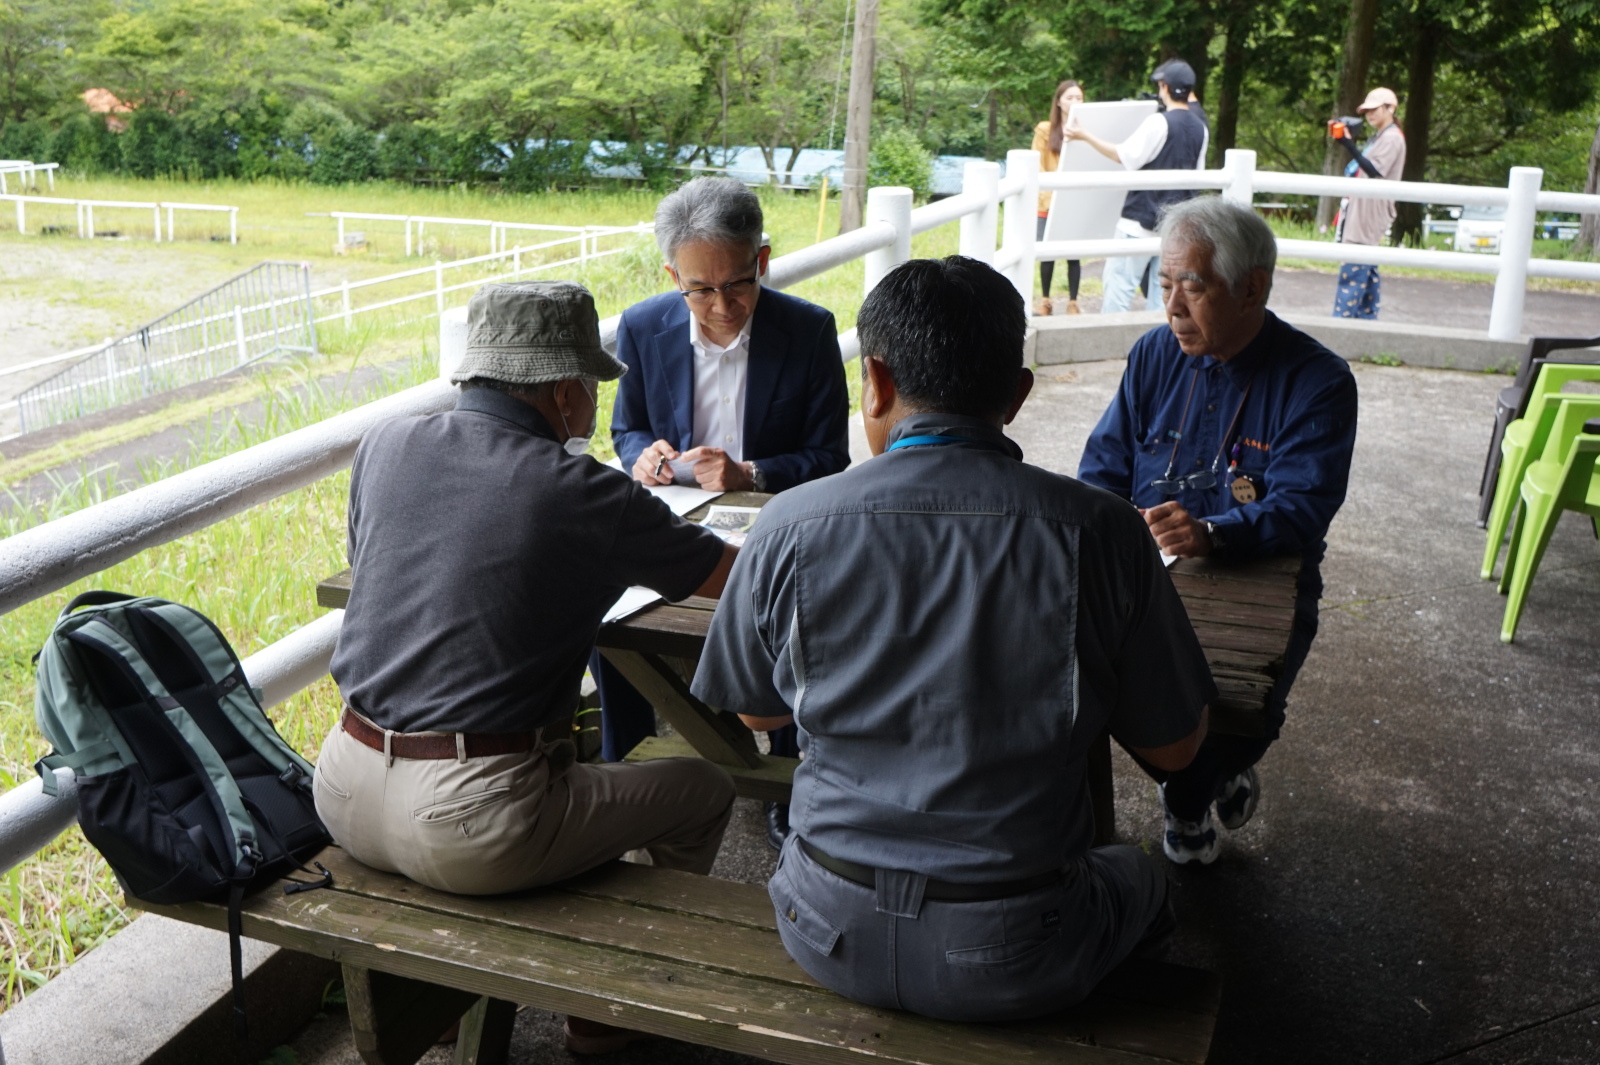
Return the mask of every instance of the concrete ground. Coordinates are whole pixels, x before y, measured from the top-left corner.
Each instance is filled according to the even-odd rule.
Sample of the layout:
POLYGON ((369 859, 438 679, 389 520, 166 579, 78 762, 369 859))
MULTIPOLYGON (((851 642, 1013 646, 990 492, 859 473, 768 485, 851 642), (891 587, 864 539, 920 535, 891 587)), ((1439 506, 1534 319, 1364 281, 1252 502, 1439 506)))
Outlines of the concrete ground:
MULTIPOLYGON (((1261 764, 1264 798, 1254 821, 1229 837, 1217 864, 1201 870, 1168 868, 1182 924, 1172 959, 1223 973, 1226 988, 1210 1062, 1591 1064, 1600 1059, 1600 854, 1595 783, 1600 776, 1600 549, 1587 523, 1571 515, 1560 524, 1532 591, 1515 645, 1498 641, 1503 600, 1477 576, 1484 535, 1474 526, 1476 488, 1499 376, 1357 364, 1362 419, 1349 498, 1330 532, 1322 629, 1293 693, 1285 734, 1261 764)), ((1070 474, 1087 434, 1121 377, 1120 361, 1047 368, 1012 431, 1032 462, 1070 474)), ((741 800, 715 872, 721 876, 762 883, 773 869, 759 804, 741 800)), ((1119 751, 1116 770, 1120 837, 1156 850, 1161 817, 1152 787, 1119 751)), ((559 1017, 526 1009, 518 1018, 514 1062, 576 1062, 559 1047, 559 1017)), ((303 1065, 353 1065, 358 1060, 337 1013, 312 1026, 293 1047, 303 1065)), ((735 1062, 739 1055, 655 1040, 602 1060, 619 1065, 735 1062)))

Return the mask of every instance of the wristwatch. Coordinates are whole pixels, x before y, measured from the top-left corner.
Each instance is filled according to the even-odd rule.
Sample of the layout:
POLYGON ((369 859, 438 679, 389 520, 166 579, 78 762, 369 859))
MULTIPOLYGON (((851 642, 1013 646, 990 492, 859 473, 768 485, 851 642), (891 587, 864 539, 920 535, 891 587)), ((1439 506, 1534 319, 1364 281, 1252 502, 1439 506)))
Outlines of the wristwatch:
POLYGON ((755 491, 761 492, 765 492, 767 485, 765 473, 758 464, 752 461, 748 464, 751 479, 755 491))
POLYGON ((1209 520, 1202 520, 1203 524, 1213 551, 1223 548, 1225 544, 1224 536, 1220 526, 1209 520))

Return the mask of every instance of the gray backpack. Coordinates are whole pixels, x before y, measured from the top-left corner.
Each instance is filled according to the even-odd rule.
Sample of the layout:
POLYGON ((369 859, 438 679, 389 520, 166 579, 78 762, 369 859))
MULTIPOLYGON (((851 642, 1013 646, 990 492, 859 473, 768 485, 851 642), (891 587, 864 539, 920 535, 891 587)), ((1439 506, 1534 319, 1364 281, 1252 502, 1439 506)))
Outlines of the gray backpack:
MULTIPOLYGON (((76 775, 80 825, 86 837, 102 853, 129 896, 160 905, 211 899, 228 902, 236 1026, 243 1033, 240 908, 244 894, 295 870, 332 841, 316 814, 311 791, 312 768, 283 741, 267 718, 233 650, 216 626, 199 612, 165 600, 91 590, 69 602, 37 657, 36 719, 54 751, 36 763, 46 792, 55 793, 55 767, 71 767, 76 775)), ((325 886, 333 879, 324 868, 318 881, 291 881, 285 891, 325 886)))

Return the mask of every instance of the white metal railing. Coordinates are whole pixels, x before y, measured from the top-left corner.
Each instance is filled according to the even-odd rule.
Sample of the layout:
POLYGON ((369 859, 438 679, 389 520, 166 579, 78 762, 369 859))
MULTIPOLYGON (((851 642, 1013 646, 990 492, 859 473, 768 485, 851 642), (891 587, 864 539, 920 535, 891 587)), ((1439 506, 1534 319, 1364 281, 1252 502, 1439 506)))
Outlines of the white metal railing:
POLYGON ((42 172, 47 176, 49 188, 53 193, 55 172, 60 166, 56 163, 37 163, 30 160, 0 160, 0 195, 8 192, 8 175, 19 178, 21 188, 38 188, 37 175, 42 172))
MULTIPOLYGON (((858 258, 864 259, 866 292, 910 253, 911 235, 959 220, 961 253, 1004 268, 1025 299, 1031 297, 1033 264, 1039 256, 1070 258, 1119 253, 1155 253, 1154 240, 1037 242, 1034 235, 1038 190, 1105 187, 1217 189, 1243 203, 1256 191, 1359 196, 1508 206, 1507 234, 1498 257, 1462 256, 1496 274, 1495 329, 1519 328, 1521 283, 1531 273, 1556 277, 1558 267, 1574 269, 1573 276, 1600 277, 1600 264, 1529 262, 1534 209, 1600 213, 1600 198, 1537 192, 1540 171, 1514 168, 1507 190, 1256 173, 1253 153, 1235 150, 1219 171, 1039 175, 1037 152, 1010 152, 1006 178, 994 162, 967 163, 962 195, 912 210, 911 189, 869 189, 864 227, 773 260, 765 283, 782 289, 858 258), (1002 222, 1005 240, 995 239, 1002 222)), ((0 613, 45 596, 159 543, 167 542, 343 469, 366 430, 383 419, 448 409, 455 392, 442 378, 96 505, 0 542, 0 613)), ((72 820, 77 800, 70 787, 48 800, 33 781, 0 796, 0 872, 29 855, 72 820)), ((275 683, 268 700, 281 699, 324 673, 340 621, 332 613, 246 660, 246 671, 254 683, 275 683)), ((1363 259, 1381 253, 1387 262, 1458 264, 1445 253, 1362 247, 1363 259)), ((1280 240, 1285 252, 1310 257, 1303 246, 1326 258, 1341 259, 1357 246, 1280 240)), ((601 322, 602 341, 613 346, 619 315, 601 322)), ((846 359, 858 351, 853 329, 839 338, 846 359)))
POLYGON ((16 231, 24 236, 27 232, 26 205, 30 203, 61 207, 72 206, 76 213, 76 236, 91 240, 96 234, 94 212, 96 208, 150 210, 154 242, 163 240, 162 211, 166 213, 166 241, 175 241, 174 212, 226 212, 229 216, 230 243, 238 243, 238 206, 148 201, 121 201, 63 198, 0 193, 0 199, 14 202, 16 231))
POLYGON ((417 317, 426 318, 442 313, 451 294, 478 287, 487 280, 510 280, 564 266, 579 265, 626 251, 628 244, 601 251, 602 239, 648 233, 654 226, 645 223, 623 227, 559 227, 570 234, 560 239, 394 273, 309 291, 309 263, 298 266, 307 280, 298 292, 259 293, 237 304, 212 298, 210 318, 226 318, 226 329, 197 332, 188 321, 166 324, 178 311, 124 338, 1 369, 0 377, 76 360, 73 381, 62 383, 55 376, 18 394, 19 428, 23 433, 63 419, 40 409, 41 404, 54 404, 73 417, 148 393, 125 387, 133 377, 148 377, 154 368, 188 367, 207 376, 233 369, 272 350, 315 350, 315 325, 339 320, 349 328, 355 316, 423 301, 430 303, 417 317), (274 340, 289 319, 301 320, 309 307, 311 331, 302 344, 286 346, 274 340), (364 291, 409 281, 421 281, 411 291, 359 305, 356 298, 364 291), (138 340, 134 361, 110 357, 116 346, 138 340), (579 254, 545 261, 543 254, 575 243, 579 254), (163 355, 154 364, 145 356, 155 340, 163 344, 163 355), (239 350, 239 358, 217 363, 216 355, 232 348, 239 350), (447 279, 447 274, 466 275, 464 280, 447 279), (267 325, 255 327, 258 318, 267 325))
POLYGON ((22 391, 16 398, 20 432, 33 431, 223 374, 257 360, 284 352, 317 353, 312 311, 309 264, 266 261, 238 275, 122 337, 113 340, 60 371, 22 391))
POLYGON ((423 254, 423 237, 426 225, 475 227, 488 229, 490 254, 508 251, 508 233, 512 230, 523 231, 569 233, 592 239, 616 231, 620 227, 600 226, 576 226, 514 222, 480 219, 336 211, 326 214, 337 221, 337 247, 344 248, 347 244, 346 221, 353 220, 400 222, 404 224, 405 255, 423 254))
POLYGON ((1417 267, 1490 274, 1496 277, 1487 336, 1496 340, 1515 340, 1520 336, 1527 278, 1531 276, 1600 281, 1600 263, 1532 258, 1532 243, 1537 210, 1600 214, 1600 196, 1539 190, 1543 172, 1539 168, 1513 167, 1505 188, 1256 171, 1253 151, 1230 150, 1220 170, 1065 173, 1039 173, 1037 152, 1013 151, 1008 154, 1008 183, 1018 200, 1008 201, 1006 246, 994 265, 1009 272, 1026 299, 1031 292, 1032 264, 1038 259, 1089 258, 1119 254, 1152 255, 1159 251, 1156 239, 1037 242, 1033 224, 1020 217, 1012 224, 1012 204, 1025 207, 1027 193, 1095 188, 1150 189, 1190 188, 1219 190, 1225 198, 1247 205, 1256 193, 1384 199, 1406 202, 1506 207, 1505 229, 1498 256, 1287 239, 1278 240, 1279 254, 1321 261, 1417 267))
POLYGON ((601 252, 599 243, 606 238, 641 235, 653 231, 653 224, 642 223, 631 226, 547 227, 526 224, 525 228, 550 229, 572 234, 533 245, 520 245, 478 256, 444 262, 357 281, 343 281, 340 285, 312 292, 312 301, 338 301, 336 309, 317 315, 316 323, 340 320, 349 327, 355 315, 383 309, 414 301, 432 299, 436 305, 424 318, 443 312, 447 295, 467 289, 474 289, 489 279, 504 280, 568 265, 579 265, 628 250, 628 243, 601 252), (354 303, 352 293, 413 279, 429 281, 410 293, 359 306, 354 303), (542 262, 541 253, 577 243, 578 255, 542 262), (468 279, 446 283, 446 272, 471 273, 468 279))

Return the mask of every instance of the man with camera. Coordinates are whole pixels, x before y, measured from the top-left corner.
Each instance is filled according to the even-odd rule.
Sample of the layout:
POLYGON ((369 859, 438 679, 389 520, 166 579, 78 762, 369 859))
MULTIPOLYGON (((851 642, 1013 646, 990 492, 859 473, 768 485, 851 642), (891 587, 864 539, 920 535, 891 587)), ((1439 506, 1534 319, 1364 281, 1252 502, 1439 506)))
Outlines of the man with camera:
MULTIPOLYGON (((1098 152, 1129 170, 1203 170, 1209 136, 1207 125, 1191 108, 1190 99, 1195 82, 1194 70, 1185 61, 1174 59, 1162 64, 1153 75, 1162 109, 1144 120, 1130 137, 1115 145, 1087 131, 1075 118, 1063 131, 1065 138, 1085 141, 1098 152)), ((1160 214, 1169 206, 1195 197, 1195 190, 1139 190, 1128 192, 1115 234, 1119 238, 1153 237, 1160 214)), ((1102 278, 1104 289, 1101 313, 1128 311, 1134 293, 1154 260, 1152 256, 1115 256, 1106 260, 1102 278)))
MULTIPOLYGON (((1330 120, 1329 133, 1351 156, 1345 174, 1360 179, 1399 180, 1404 167, 1406 154, 1405 138, 1396 120, 1397 96, 1391 89, 1379 87, 1372 90, 1357 110, 1361 117, 1330 120), (1365 124, 1374 131, 1364 145, 1358 148, 1353 135, 1365 124)), ((1382 242, 1396 214, 1394 201, 1352 196, 1344 201, 1336 229, 1336 241, 1348 244, 1376 245, 1382 242)), ((1341 267, 1333 314, 1337 317, 1377 319, 1380 295, 1378 266, 1346 262, 1341 267)))

